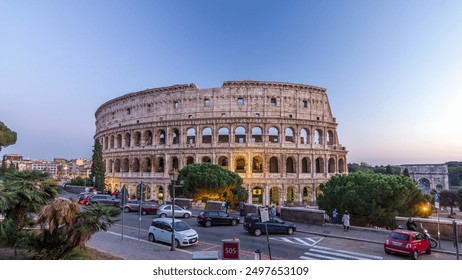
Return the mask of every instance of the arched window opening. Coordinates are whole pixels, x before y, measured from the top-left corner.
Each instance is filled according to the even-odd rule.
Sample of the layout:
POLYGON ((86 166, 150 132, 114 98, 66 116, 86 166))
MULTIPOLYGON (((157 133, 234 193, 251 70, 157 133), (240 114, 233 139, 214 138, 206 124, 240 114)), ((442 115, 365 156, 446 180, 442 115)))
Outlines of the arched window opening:
POLYGON ((122 146, 122 136, 123 135, 119 134, 117 136, 117 148, 121 148, 122 146))
POLYGON ((308 131, 305 129, 301 129, 300 134, 300 144, 309 144, 309 139, 308 135, 309 135, 308 131))
POLYGON ((260 187, 254 187, 252 190, 252 203, 255 204, 263 204, 263 189, 260 187))
POLYGON ((173 157, 172 159, 172 163, 171 170, 176 170, 174 169, 178 170, 179 168, 179 161, 177 157, 173 157))
POLYGON ((145 157, 143 167, 143 172, 151 172, 152 170, 152 162, 150 158, 151 157, 145 157))
POLYGON ((220 157, 218 160, 218 164, 223 168, 227 169, 228 167, 228 158, 224 156, 220 157))
POLYGON ((223 127, 219 129, 219 133, 218 142, 221 143, 229 143, 229 129, 225 127, 223 127))
POLYGON ((113 149, 114 149, 115 145, 115 139, 113 135, 110 137, 110 148, 113 149))
POLYGON ((339 173, 344 173, 345 171, 345 164, 343 159, 339 159, 338 165, 339 171, 339 173))
POLYGON ((187 158, 187 162, 186 163, 187 165, 195 163, 194 162, 194 158, 190 156, 188 157, 187 158))
POLYGON ((124 139, 125 143, 125 147, 131 147, 131 135, 130 133, 126 133, 124 139))
POLYGON ((245 163, 246 165, 245 160, 244 158, 237 158, 236 161, 235 168, 235 172, 238 173, 244 173, 246 172, 245 163))
POLYGON ((189 145, 195 144, 196 140, 196 132, 194 128, 189 128, 187 131, 187 144, 191 144, 189 145))
POLYGON ((166 143, 166 134, 164 130, 161 130, 159 134, 159 144, 161 145, 165 145, 166 143))
POLYGON ((315 131, 314 138, 314 144, 323 144, 323 138, 322 134, 323 135, 321 130, 320 129, 316 129, 315 131))
POLYGON ((165 170, 165 162, 164 158, 159 158, 158 161, 157 172, 164 172, 165 170))
POLYGON ((202 143, 207 144, 212 143, 212 129, 208 127, 206 128, 204 128, 202 132, 202 143))
POLYGON ((147 146, 148 145, 152 145, 153 143, 153 135, 151 131, 152 130, 147 130, 144 135, 144 140, 147 146))
POLYGON ((211 163, 211 158, 207 156, 205 156, 202 158, 202 162, 205 163, 211 163))
POLYGON ((278 159, 275 157, 271 157, 270 160, 270 173, 279 173, 279 168, 278 159))
POLYGON ((179 144, 180 142, 180 136, 179 131, 178 129, 174 129, 173 131, 172 138, 173 136, 172 143, 173 144, 179 144))
POLYGON ((295 165, 294 161, 292 157, 288 157, 290 158, 287 158, 286 163, 286 173, 295 173, 295 165))
POLYGON ((244 127, 240 126, 235 129, 235 143, 245 143, 246 141, 246 131, 244 127))
POLYGON ((252 130, 252 143, 257 143, 262 142, 262 129, 259 127, 254 127, 252 130))
POLYGON ((278 187, 272 187, 270 190, 270 205, 273 205, 280 204, 281 200, 280 202, 281 197, 280 190, 278 187))
POLYGON ((303 158, 302 161, 302 173, 311 173, 311 162, 309 158, 303 158))
POLYGON ((133 163, 132 171, 135 172, 139 172, 140 170, 140 165, 139 160, 138 158, 134 158, 133 163))
POLYGON ((328 161, 328 173, 335 173, 335 160, 332 158, 331 157, 328 161))
POLYGON ((279 141, 279 130, 275 127, 270 127, 268 131, 268 139, 270 143, 278 143, 279 141))
POLYGON ((292 128, 286 128, 285 131, 285 140, 286 142, 290 142, 294 143, 294 132, 292 128))
POLYGON ((258 157, 254 157, 252 161, 252 172, 255 173, 262 173, 263 171, 263 161, 261 157, 257 156, 258 157))
POLYGON ((129 172, 129 160, 128 158, 124 158, 122 164, 122 172, 129 172))
POLYGON ((333 145, 335 144, 334 133, 330 130, 329 130, 326 135, 326 141, 328 145, 333 145))
POLYGON ((296 201, 296 191, 294 187, 292 186, 287 188, 286 197, 286 203, 289 205, 294 205, 296 201))
POLYGON ((115 162, 114 167, 114 171, 117 173, 121 172, 121 163, 120 159, 116 159, 115 162))
POLYGON ((140 146, 141 144, 141 134, 140 132, 136 132, 135 135, 135 144, 136 146, 140 146))
POLYGON ((324 173, 324 160, 321 158, 317 158, 315 164, 316 162, 316 173, 324 173))

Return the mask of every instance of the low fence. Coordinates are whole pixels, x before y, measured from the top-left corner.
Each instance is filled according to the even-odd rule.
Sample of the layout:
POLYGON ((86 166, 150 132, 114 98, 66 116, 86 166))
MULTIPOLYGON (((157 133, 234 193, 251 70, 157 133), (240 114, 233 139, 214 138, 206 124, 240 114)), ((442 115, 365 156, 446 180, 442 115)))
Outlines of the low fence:
MULTIPOLYGON (((440 240, 454 240, 454 230, 453 221, 456 221, 458 236, 458 240, 462 241, 462 220, 451 220, 444 218, 437 219, 431 218, 433 219, 423 218, 412 218, 418 226, 418 230, 420 227, 420 223, 425 228, 432 237, 438 239, 438 230, 440 233, 440 240)), ((401 217, 397 216, 395 219, 397 225, 405 225, 408 220, 408 217, 401 217)))

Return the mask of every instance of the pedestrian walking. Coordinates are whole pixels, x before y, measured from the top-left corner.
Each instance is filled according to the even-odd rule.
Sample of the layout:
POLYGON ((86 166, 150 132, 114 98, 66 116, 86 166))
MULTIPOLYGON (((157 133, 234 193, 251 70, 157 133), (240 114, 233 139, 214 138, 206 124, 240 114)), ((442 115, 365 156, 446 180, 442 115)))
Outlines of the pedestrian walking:
POLYGON ((344 228, 344 231, 348 231, 350 226, 350 218, 349 213, 346 209, 345 212, 343 216, 342 215, 342 220, 344 228))
POLYGON ((242 199, 239 203, 240 216, 244 216, 245 210, 245 203, 242 199))
POLYGON ((338 223, 338 213, 336 208, 335 208, 332 213, 332 215, 333 223, 336 224, 338 223))
POLYGON ((276 215, 277 217, 281 217, 281 212, 282 210, 280 205, 279 204, 278 202, 276 205, 276 215))
POLYGON ((227 214, 230 206, 230 202, 228 200, 225 204, 225 211, 227 214))

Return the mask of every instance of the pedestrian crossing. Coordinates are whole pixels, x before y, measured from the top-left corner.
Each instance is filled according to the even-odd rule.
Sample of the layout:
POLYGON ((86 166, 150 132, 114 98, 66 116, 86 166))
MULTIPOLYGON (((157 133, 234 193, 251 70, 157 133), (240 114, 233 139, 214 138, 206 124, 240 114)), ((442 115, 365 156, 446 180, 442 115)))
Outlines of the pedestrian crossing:
POLYGON ((382 260, 384 257, 374 255, 343 250, 339 250, 327 247, 320 246, 316 245, 311 248, 301 256, 298 258, 306 260, 382 260))
POLYGON ((281 242, 285 242, 298 245, 309 247, 308 251, 298 258, 308 260, 382 260, 384 257, 374 255, 343 250, 336 249, 318 245, 317 244, 325 238, 323 237, 306 237, 302 238, 298 237, 271 237, 270 239, 281 242))

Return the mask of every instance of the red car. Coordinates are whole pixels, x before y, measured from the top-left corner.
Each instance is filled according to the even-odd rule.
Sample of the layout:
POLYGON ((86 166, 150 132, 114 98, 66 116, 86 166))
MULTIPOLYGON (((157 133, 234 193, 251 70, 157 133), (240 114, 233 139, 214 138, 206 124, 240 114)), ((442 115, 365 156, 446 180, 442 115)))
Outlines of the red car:
POLYGON ((399 229, 396 229, 391 232, 389 236, 384 245, 384 249, 387 254, 393 253, 408 256, 415 260, 418 259, 418 256, 425 253, 427 254, 431 254, 431 249, 430 240, 423 235, 423 234, 419 232, 399 229))

